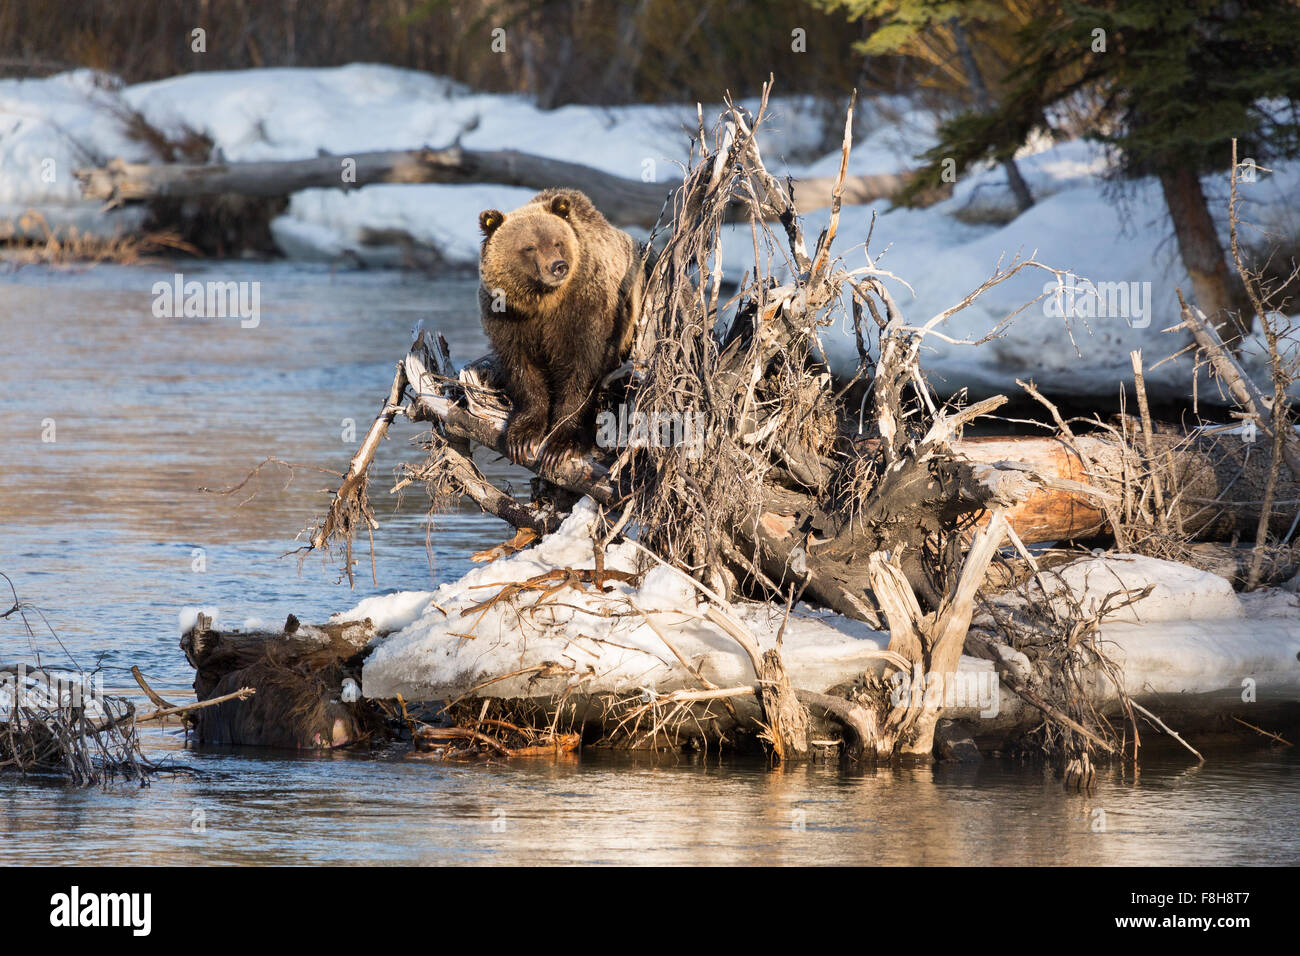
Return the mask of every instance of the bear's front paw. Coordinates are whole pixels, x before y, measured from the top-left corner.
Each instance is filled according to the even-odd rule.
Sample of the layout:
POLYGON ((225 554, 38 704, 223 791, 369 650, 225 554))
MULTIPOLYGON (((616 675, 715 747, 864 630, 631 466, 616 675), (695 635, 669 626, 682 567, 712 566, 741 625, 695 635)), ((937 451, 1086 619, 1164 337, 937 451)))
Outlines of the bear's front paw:
POLYGON ((579 430, 557 430, 548 436, 538 464, 543 470, 554 472, 569 459, 581 457, 587 449, 579 430))
POLYGON ((528 465, 535 460, 542 441, 545 428, 544 422, 526 418, 518 418, 510 420, 506 429, 506 446, 508 457, 517 464, 528 465))

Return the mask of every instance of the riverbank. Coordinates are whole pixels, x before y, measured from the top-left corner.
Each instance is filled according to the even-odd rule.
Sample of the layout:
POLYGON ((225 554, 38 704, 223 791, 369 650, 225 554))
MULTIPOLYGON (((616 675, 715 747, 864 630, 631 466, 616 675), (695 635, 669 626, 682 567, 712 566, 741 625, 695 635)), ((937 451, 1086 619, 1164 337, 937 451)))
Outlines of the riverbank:
MULTIPOLYGON (((573 160, 631 180, 674 183, 697 123, 695 106, 570 107, 544 112, 521 97, 477 93, 439 77, 373 64, 326 69, 276 69, 194 74, 126 88, 107 75, 82 70, 42 80, 0 80, 0 170, 0 222, 45 241, 36 211, 63 241, 70 230, 112 241, 143 228, 142 210, 131 206, 104 213, 102 203, 83 203, 73 171, 121 158, 131 162, 294 159, 457 143, 467 149, 521 148, 539 156, 573 160)), ((844 208, 837 252, 853 258, 876 213, 888 248, 878 266, 913 283, 892 288, 911 315, 935 315, 981 282, 998 260, 1031 253, 1102 288, 1099 302, 1081 291, 1067 303, 1078 314, 1068 323, 1044 301, 1011 326, 991 348, 974 352, 934 339, 927 346, 926 368, 943 394, 966 388, 975 397, 1014 388, 1014 379, 1031 375, 1060 395, 1111 398, 1132 349, 1177 351, 1160 331, 1178 321, 1174 287, 1188 285, 1156 183, 1140 180, 1119 199, 1106 192, 1107 157, 1094 143, 1040 142, 1021 151, 1019 165, 1038 202, 1020 216, 998 169, 962 176, 951 197, 924 209, 887 211, 886 201, 844 208)), ((284 210, 263 210, 274 250, 292 260, 325 262, 336 268, 391 266, 471 273, 477 260, 479 210, 520 205, 534 190, 487 185, 374 185, 359 189, 308 189, 292 194, 284 210)), ((932 142, 933 118, 902 101, 862 103, 849 174, 903 173, 932 142)), ((775 172, 797 179, 833 175, 840 160, 819 112, 798 99, 776 99, 765 142, 775 172)), ((1243 189, 1243 220, 1292 249, 1300 236, 1289 197, 1300 191, 1300 165, 1279 163, 1243 189)), ((998 287, 948 323, 951 338, 978 337, 1041 292, 1042 277, 1021 276, 998 287)), ((1191 398, 1189 360, 1153 368, 1146 383, 1154 400, 1191 398)), ((738 280, 753 252, 747 225, 723 230, 722 264, 738 280)), ((851 327, 841 326, 825 341, 837 371, 850 373, 858 360, 851 327)), ((1224 184, 1206 180, 1212 210, 1226 235, 1224 184)), ((1264 378, 1262 343, 1248 338, 1243 360, 1252 373, 1264 378)), ((805 214, 805 231, 814 236, 827 222, 827 209, 805 214)), ((1222 401, 1209 383, 1201 382, 1200 402, 1222 401)))

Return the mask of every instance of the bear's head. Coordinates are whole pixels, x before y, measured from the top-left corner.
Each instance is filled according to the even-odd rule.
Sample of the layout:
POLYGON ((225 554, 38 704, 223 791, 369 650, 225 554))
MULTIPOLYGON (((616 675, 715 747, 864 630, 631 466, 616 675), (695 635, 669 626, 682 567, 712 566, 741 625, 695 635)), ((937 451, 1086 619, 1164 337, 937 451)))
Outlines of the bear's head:
POLYGON ((488 287, 504 289, 509 300, 517 295, 540 296, 562 289, 578 269, 582 253, 578 237, 570 220, 571 204, 566 196, 556 195, 543 202, 534 202, 508 214, 493 209, 482 212, 479 221, 484 238, 481 262, 483 280, 488 287))

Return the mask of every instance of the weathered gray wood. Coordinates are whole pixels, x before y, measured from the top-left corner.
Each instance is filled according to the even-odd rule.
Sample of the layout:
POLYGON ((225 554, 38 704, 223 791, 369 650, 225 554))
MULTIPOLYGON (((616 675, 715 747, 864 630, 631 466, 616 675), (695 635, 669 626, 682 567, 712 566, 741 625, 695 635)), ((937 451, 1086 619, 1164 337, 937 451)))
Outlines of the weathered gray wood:
MULTIPOLYGON (((648 183, 611 174, 582 164, 510 150, 477 151, 454 147, 320 156, 301 160, 206 164, 140 164, 114 160, 104 167, 76 170, 85 199, 122 202, 232 194, 273 198, 309 188, 355 188, 378 183, 486 183, 533 188, 568 187, 582 189, 612 222, 649 228, 656 223, 667 199, 679 182, 648 183), (344 181, 344 160, 355 162, 349 180, 344 181)), ((843 202, 861 204, 894 195, 907 182, 907 173, 848 177, 843 186, 843 202)), ((835 180, 820 176, 797 183, 795 189, 801 211, 831 206, 835 180)))

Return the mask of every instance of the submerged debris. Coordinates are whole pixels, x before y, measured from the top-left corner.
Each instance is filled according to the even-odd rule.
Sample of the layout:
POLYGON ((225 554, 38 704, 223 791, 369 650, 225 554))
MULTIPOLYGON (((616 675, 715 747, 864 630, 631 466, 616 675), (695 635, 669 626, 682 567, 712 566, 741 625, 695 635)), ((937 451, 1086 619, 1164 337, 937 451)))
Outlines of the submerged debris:
POLYGON ((156 769, 141 753, 134 705, 124 697, 108 696, 96 690, 96 681, 86 674, 35 669, 20 664, 0 666, 0 770, 15 770, 24 774, 51 774, 63 776, 74 786, 83 787, 101 784, 115 777, 146 783, 148 773, 156 769))

